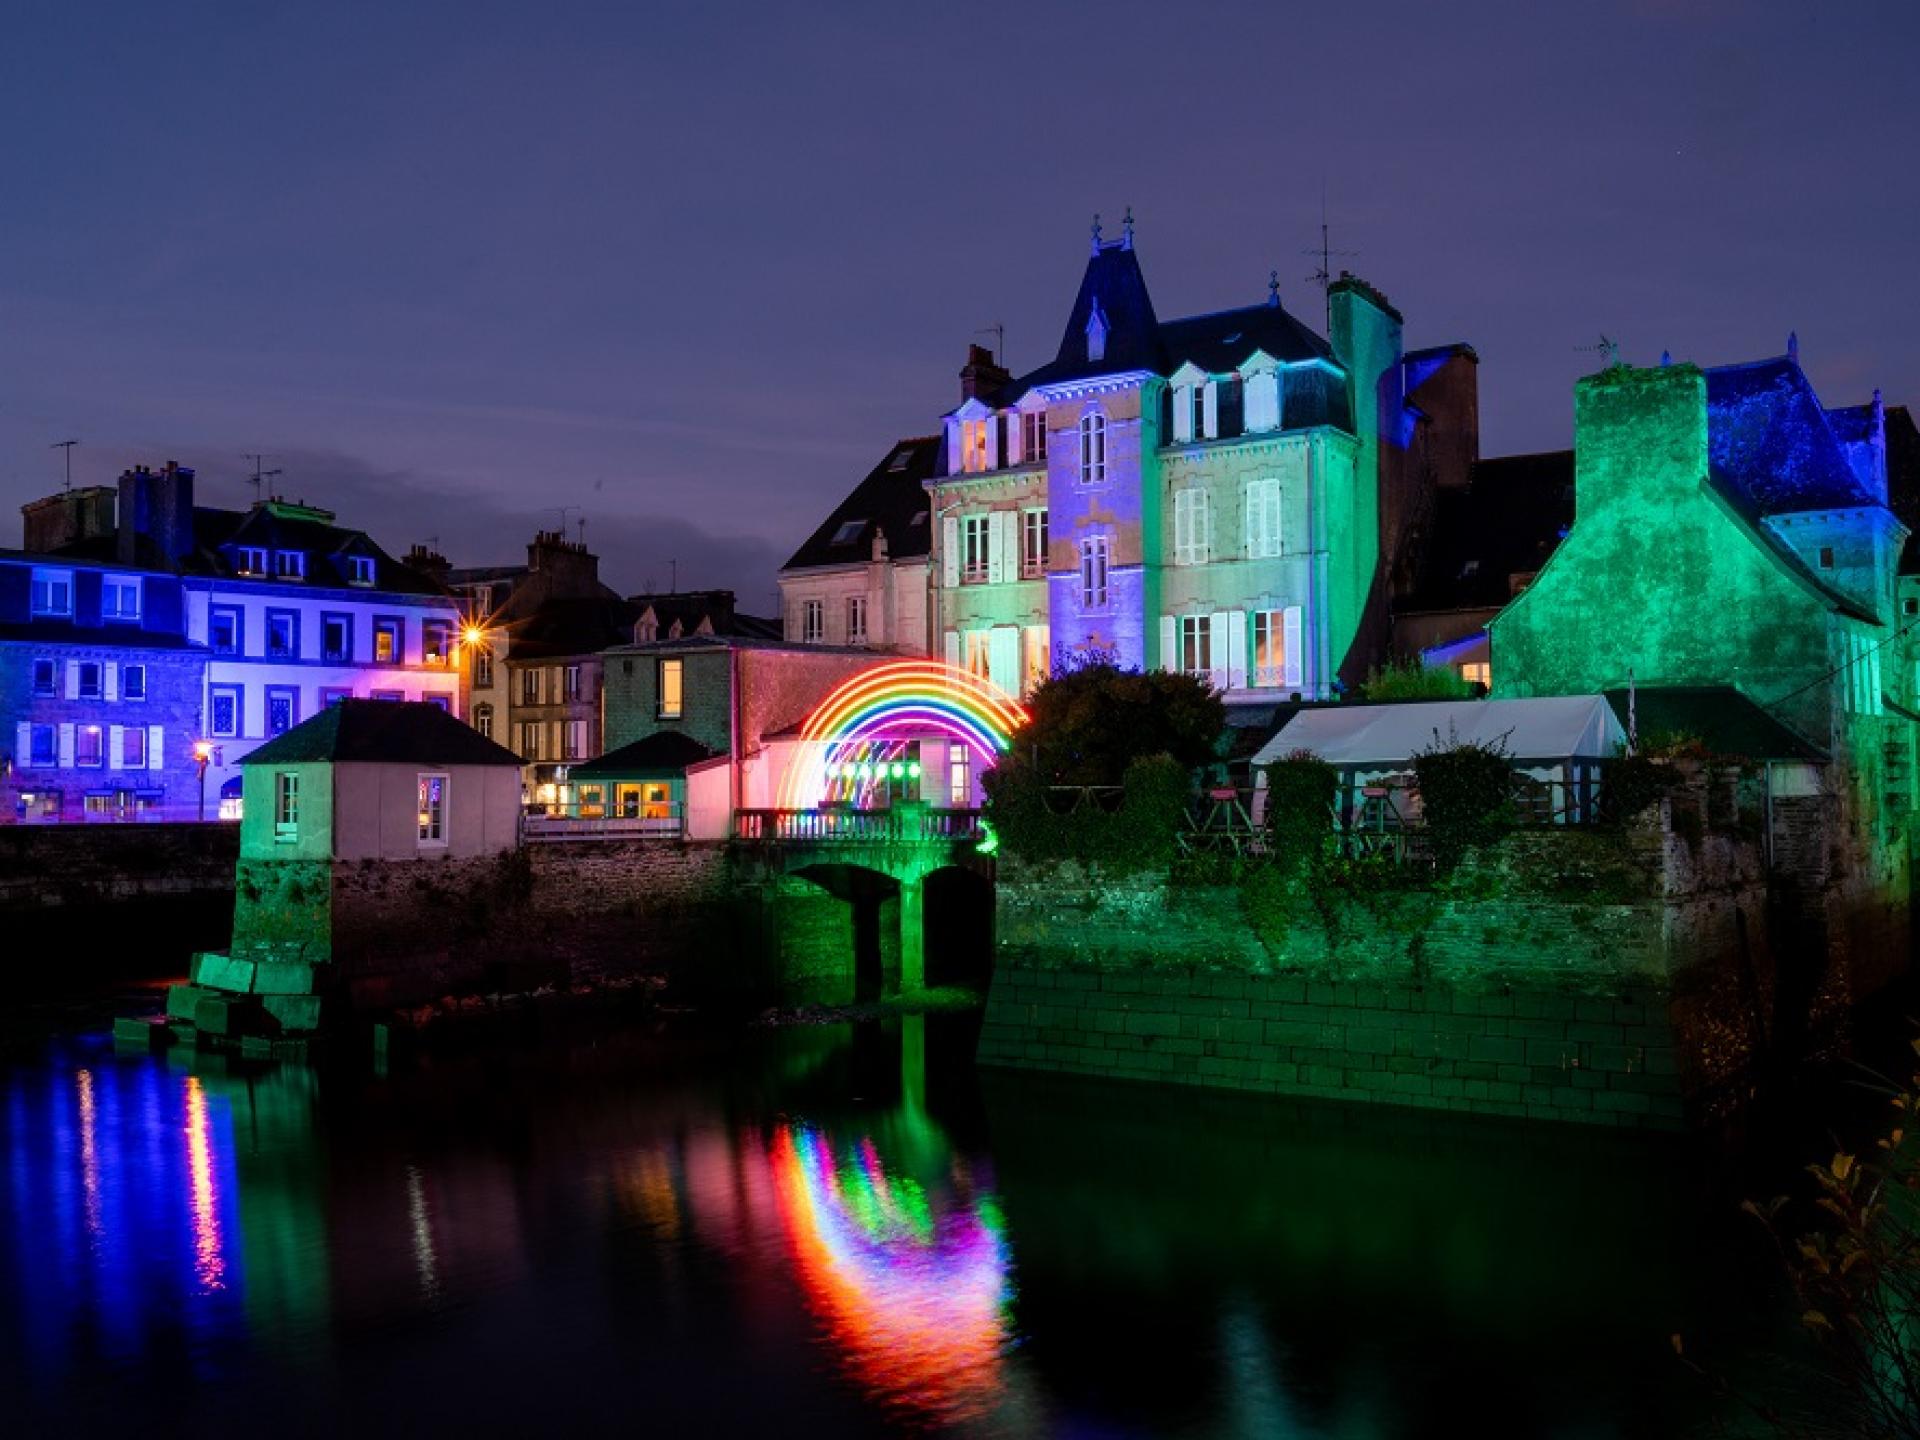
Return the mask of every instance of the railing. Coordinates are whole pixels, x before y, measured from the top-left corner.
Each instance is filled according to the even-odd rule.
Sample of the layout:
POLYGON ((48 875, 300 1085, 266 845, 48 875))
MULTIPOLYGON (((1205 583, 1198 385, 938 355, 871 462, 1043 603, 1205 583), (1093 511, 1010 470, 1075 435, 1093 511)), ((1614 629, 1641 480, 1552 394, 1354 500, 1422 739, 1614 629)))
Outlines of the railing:
POLYGON ((885 810, 792 809, 743 809, 735 813, 734 838, 759 843, 855 844, 977 840, 982 835, 980 810, 923 809, 916 806, 885 810))
POLYGON ((661 838, 679 838, 685 831, 684 815, 679 805, 663 807, 655 805, 646 814, 590 816, 528 812, 522 818, 522 836, 529 841, 654 837, 661 838))

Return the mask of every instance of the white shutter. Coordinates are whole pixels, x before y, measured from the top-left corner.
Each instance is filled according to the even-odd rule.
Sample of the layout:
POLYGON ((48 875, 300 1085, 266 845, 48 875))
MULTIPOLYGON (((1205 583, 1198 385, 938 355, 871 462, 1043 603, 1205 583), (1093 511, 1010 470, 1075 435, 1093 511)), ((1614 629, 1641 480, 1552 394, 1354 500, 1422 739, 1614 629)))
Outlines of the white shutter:
POLYGON ((1020 464, 1023 458, 1023 431, 1024 417, 1022 412, 1016 410, 1005 416, 1006 453, 1002 461, 1008 468, 1020 464))
POLYGON ((79 662, 75 660, 67 660, 65 668, 65 699, 77 699, 79 695, 79 662))
POLYGON ((1277 380, 1273 371, 1257 371, 1247 378, 1245 386, 1246 406, 1246 427, 1251 433, 1264 433, 1277 428, 1277 407, 1275 400, 1277 380))
POLYGON ((124 760, 124 750, 123 727, 117 725, 109 726, 108 737, 108 762, 109 768, 116 771, 123 768, 124 760))
POLYGON ((1204 408, 1203 421, 1206 438, 1214 438, 1219 436, 1218 411, 1218 385, 1210 381, 1204 385, 1204 408))
POLYGON ((16 726, 16 736, 14 760, 14 768, 19 769, 29 768, 32 764, 32 725, 28 722, 19 722, 16 726))
POLYGON ((73 768, 75 761, 75 726, 71 723, 62 723, 59 727, 58 742, 58 760, 61 768, 73 768))
POLYGON ((989 633, 989 681, 1010 698, 1019 695, 1020 667, 1019 627, 1015 626, 996 626, 989 633))
POLYGON ((957 516, 949 515, 943 518, 941 535, 942 557, 942 587, 948 589, 958 588, 960 582, 960 561, 959 520, 957 516))
POLYGON ((1228 689, 1229 619, 1228 611, 1211 612, 1208 619, 1210 682, 1217 690, 1228 689))
POLYGON ((1163 615, 1160 619, 1160 668, 1176 672, 1180 668, 1177 639, 1177 621, 1172 615, 1163 615))
POLYGON ((1298 690, 1303 684, 1301 608, 1297 606, 1289 606, 1283 612, 1283 686, 1298 690))
POLYGON ((148 769, 156 771, 164 769, 164 727, 159 725, 147 726, 147 742, 146 761, 148 769))
POLYGON ((103 691, 104 699, 111 702, 119 699, 118 679, 119 665, 110 661, 103 665, 103 691))
POLYGON ((1228 687, 1232 689, 1246 688, 1248 681, 1247 675, 1249 658, 1248 619, 1247 612, 1243 610, 1228 611, 1228 648, 1226 662, 1228 687))
POLYGON ((1191 391, 1189 387, 1176 387, 1174 394, 1174 439, 1177 444, 1193 440, 1191 391))
POLYGON ((947 630, 944 636, 944 655, 946 664, 950 667, 959 668, 961 656, 961 638, 958 632, 954 630, 947 630))
POLYGON ((1205 563, 1211 560, 1211 512, 1209 492, 1203 489, 1194 492, 1194 556, 1196 563, 1205 563))
POLYGON ((1017 580, 1020 574, 1019 548, 1020 542, 1020 513, 1016 510, 1007 510, 996 513, 997 534, 993 545, 999 558, 1003 579, 1009 582, 1017 580))

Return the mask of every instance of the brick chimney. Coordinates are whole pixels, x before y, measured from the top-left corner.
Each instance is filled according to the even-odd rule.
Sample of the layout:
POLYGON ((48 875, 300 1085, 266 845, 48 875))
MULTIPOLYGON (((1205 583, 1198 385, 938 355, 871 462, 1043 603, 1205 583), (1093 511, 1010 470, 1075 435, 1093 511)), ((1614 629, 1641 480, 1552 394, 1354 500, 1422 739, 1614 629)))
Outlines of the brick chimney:
POLYGON ((117 543, 117 558, 123 565, 156 564, 174 567, 191 554, 195 548, 193 488, 194 470, 168 461, 159 473, 142 466, 123 473, 119 481, 117 543))
POLYGON ((444 585, 452 568, 447 558, 423 544, 414 543, 402 561, 404 565, 418 573, 424 575, 438 583, 444 585))
POLYGON ((1010 372, 996 362, 990 349, 977 344, 969 344, 967 361, 960 374, 963 401, 992 393, 1009 383, 1012 378, 1010 372))
POLYGON ((562 530, 538 531, 528 547, 528 569, 542 578, 544 593, 556 597, 588 598, 600 593, 596 556, 587 550, 584 542, 569 541, 562 530))
POLYGON ((23 550, 34 553, 53 553, 75 543, 114 535, 117 491, 111 486, 91 486, 58 493, 23 505, 23 550))

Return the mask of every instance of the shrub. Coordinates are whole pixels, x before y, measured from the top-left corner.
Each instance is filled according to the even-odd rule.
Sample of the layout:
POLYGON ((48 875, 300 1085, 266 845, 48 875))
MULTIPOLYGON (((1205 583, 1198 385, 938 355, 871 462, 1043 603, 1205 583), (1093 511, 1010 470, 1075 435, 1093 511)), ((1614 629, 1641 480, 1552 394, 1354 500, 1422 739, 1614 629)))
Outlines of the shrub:
POLYGON ((1124 771, 1121 803, 1113 810, 1094 803, 1079 803, 1064 813, 1054 811, 1048 781, 1029 764, 1006 759, 986 776, 987 812, 1006 852, 1027 860, 1052 861, 1072 859, 1120 873, 1164 866, 1173 858, 1192 794, 1191 772, 1171 757, 1160 755, 1134 759, 1124 771))
POLYGON ((1664 798, 1680 782, 1678 772, 1669 764, 1645 754, 1621 755, 1603 773, 1600 800, 1601 819, 1606 823, 1616 825, 1624 824, 1664 798))
POLYGON ((1164 671, 1142 672, 1122 669, 1103 657, 1063 667, 1037 688, 1027 704, 1031 719, 1015 741, 1018 760, 1035 768, 1051 785, 1108 786, 1122 784, 1132 762, 1156 755, 1168 755, 1181 769, 1190 771, 1215 759, 1225 727, 1224 704, 1205 682, 1191 676, 1164 671))
POLYGON ((1488 744, 1461 742, 1452 731, 1444 742, 1436 731, 1433 745, 1412 757, 1416 786, 1421 799, 1427 835, 1436 865, 1445 871, 1455 866, 1468 850, 1497 841, 1514 823, 1512 800, 1517 785, 1510 756, 1502 740, 1488 744))
POLYGON ((1267 796, 1265 820, 1275 855, 1286 864, 1318 854, 1333 825, 1332 808, 1338 792, 1338 773, 1335 767, 1309 751, 1295 750, 1267 767, 1267 796))
POLYGON ((1400 701, 1472 698, 1477 692, 1475 687, 1450 668, 1430 665, 1416 658, 1390 659, 1385 666, 1374 668, 1360 687, 1360 698, 1372 701, 1400 701))

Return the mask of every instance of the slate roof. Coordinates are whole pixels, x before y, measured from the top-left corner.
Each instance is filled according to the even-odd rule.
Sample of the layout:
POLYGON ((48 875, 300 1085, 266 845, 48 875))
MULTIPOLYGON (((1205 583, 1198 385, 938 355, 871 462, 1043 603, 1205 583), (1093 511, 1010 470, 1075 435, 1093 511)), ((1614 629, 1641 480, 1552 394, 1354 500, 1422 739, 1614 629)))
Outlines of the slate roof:
POLYGON ((507 659, 541 659, 571 655, 594 654, 631 641, 633 624, 641 611, 632 602, 614 597, 549 598, 537 606, 498 625, 507 637, 507 659))
MULTIPOLYGON (((672 638, 669 634, 676 622, 684 635, 698 634, 702 623, 708 624, 714 634, 758 638, 778 638, 783 631, 777 621, 744 613, 736 610, 734 592, 726 590, 634 594, 626 598, 634 608, 636 625, 651 610, 657 623, 659 638, 672 638)), ((635 636, 628 632, 620 643, 632 642, 635 636)))
POLYGON ((438 707, 427 703, 348 699, 330 705, 307 720, 251 751, 239 761, 242 766, 328 761, 427 765, 491 765, 520 767, 520 758, 438 707))
POLYGON ((1472 469, 1468 488, 1440 491, 1436 496, 1432 527, 1415 590, 1395 603, 1401 612, 1504 607, 1512 597, 1511 576, 1538 571, 1574 521, 1575 452, 1563 450, 1477 461, 1472 469))
POLYGON ((1880 503, 1855 474, 1830 420, 1795 358, 1778 358, 1706 369, 1709 460, 1711 478, 1741 512, 1751 518, 1805 511, 1870 507, 1880 503))
MULTIPOLYGON (((1696 736, 1711 754, 1760 760, 1824 762, 1829 756, 1772 716, 1747 695, 1731 686, 1639 687, 1633 698, 1637 732, 1642 739, 1660 734, 1696 736)), ((1603 692, 1623 727, 1628 724, 1628 691, 1623 688, 1603 692)))
POLYGON ((941 458, 942 442, 940 436, 911 437, 896 442, 856 487, 785 563, 784 570, 868 562, 876 525, 885 535, 890 560, 924 557, 931 551, 930 501, 923 483, 934 475, 941 458))
POLYGON ((716 757, 719 752, 678 731, 662 730, 585 763, 573 766, 569 773, 572 780, 617 778, 682 773, 690 766, 716 757))

